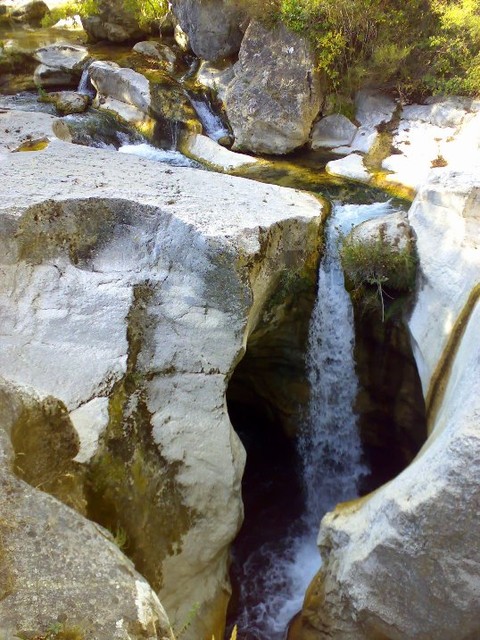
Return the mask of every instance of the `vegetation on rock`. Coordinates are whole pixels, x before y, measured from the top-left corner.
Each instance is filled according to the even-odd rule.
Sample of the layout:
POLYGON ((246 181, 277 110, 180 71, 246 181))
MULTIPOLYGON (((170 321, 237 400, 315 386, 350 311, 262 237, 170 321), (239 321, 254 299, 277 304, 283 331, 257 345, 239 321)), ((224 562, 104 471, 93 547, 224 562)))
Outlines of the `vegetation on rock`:
POLYGON ((375 238, 368 239, 358 238, 351 234, 341 239, 340 257, 346 278, 353 290, 353 297, 365 307, 381 308, 382 320, 385 320, 385 296, 391 300, 400 294, 404 294, 414 290, 416 275, 416 257, 411 245, 400 247, 394 246, 381 234, 375 238))
POLYGON ((480 90, 480 3, 476 0, 412 0, 408 3, 397 0, 270 0, 264 2, 257 0, 242 0, 252 15, 269 22, 281 20, 292 30, 306 35, 311 41, 316 52, 319 67, 324 73, 331 90, 351 94, 362 86, 381 86, 407 96, 435 92, 478 94, 480 90))

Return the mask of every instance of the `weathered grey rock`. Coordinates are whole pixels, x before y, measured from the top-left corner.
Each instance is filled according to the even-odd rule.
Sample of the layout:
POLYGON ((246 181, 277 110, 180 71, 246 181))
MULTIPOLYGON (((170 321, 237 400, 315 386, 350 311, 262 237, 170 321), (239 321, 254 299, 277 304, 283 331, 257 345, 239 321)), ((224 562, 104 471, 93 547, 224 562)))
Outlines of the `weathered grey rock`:
POLYGON ((148 58, 152 59, 159 63, 169 72, 173 72, 179 61, 176 53, 171 48, 164 44, 153 41, 142 41, 135 44, 133 48, 133 51, 148 58))
POLYGON ((313 126, 311 144, 312 149, 337 147, 342 145, 349 146, 352 142, 358 129, 349 119, 341 114, 333 114, 323 118, 313 126))
POLYGON ((60 92, 53 92, 41 99, 44 101, 53 103, 56 109, 60 115, 66 115, 85 112, 89 105, 90 99, 88 95, 86 95, 71 91, 64 91, 60 92))
POLYGON ((88 56, 88 51, 85 47, 68 43, 58 43, 39 48, 35 51, 34 56, 37 61, 47 66, 70 71, 81 69, 88 56))
POLYGON ((65 87, 76 88, 76 87, 81 76, 79 72, 72 73, 55 67, 51 67, 41 64, 36 67, 33 77, 35 85, 42 88, 54 88, 65 87))
POLYGON ((40 48, 36 50, 34 56, 41 64, 35 69, 34 76, 34 80, 37 86, 46 87, 57 87, 61 86, 76 87, 80 79, 82 71, 85 61, 88 56, 88 52, 86 48, 78 45, 74 45, 67 43, 58 43, 40 48))
POLYGON ((111 42, 118 43, 124 42, 135 39, 140 39, 149 33, 149 28, 140 26, 132 11, 128 11, 124 4, 118 0, 98 0, 96 4, 98 12, 96 15, 82 17, 82 24, 91 41, 107 40, 111 42))
POLYGON ((63 425, 78 424, 83 448, 69 472, 82 487, 76 464, 88 473, 95 500, 88 503, 89 512, 105 524, 125 529, 136 565, 156 589, 172 618, 181 627, 193 605, 199 602, 202 614, 194 619, 184 638, 221 637, 228 594, 228 549, 242 519, 241 480, 245 454, 228 420, 225 398, 226 385, 285 270, 308 274, 314 287, 321 205, 313 198, 294 191, 230 177, 186 169, 177 169, 122 154, 55 142, 38 154, 9 154, 2 164, 0 209, 2 337, 0 372, 18 387, 36 389, 40 399, 51 397, 64 408, 60 414, 63 425), (88 419, 95 422, 89 441, 81 423, 88 419), (105 398, 109 398, 109 420, 105 428, 105 398))
POLYGON ((227 87, 234 77, 234 69, 233 64, 223 64, 219 66, 213 63, 206 61, 201 62, 196 78, 197 82, 213 91, 216 96, 221 102, 225 102, 225 96, 227 87))
POLYGON ((196 115, 183 89, 174 81, 170 79, 164 83, 151 84, 145 76, 131 69, 119 67, 116 63, 103 61, 96 61, 89 66, 88 72, 93 85, 98 92, 95 102, 99 107, 114 111, 127 122, 152 126, 154 123, 151 116, 173 123, 183 123, 188 128, 200 131, 201 127, 200 123, 195 124, 196 115))
POLYGON ((350 235, 356 240, 368 242, 376 240, 380 238, 388 244, 394 249, 401 251, 405 249, 413 248, 412 241, 412 232, 405 214, 401 212, 395 212, 384 216, 378 217, 365 221, 354 228, 350 235))
POLYGON ((172 0, 172 6, 173 12, 183 32, 187 34, 190 47, 197 56, 206 60, 214 60, 233 55, 239 50, 243 35, 242 26, 245 21, 246 15, 244 8, 235 0, 204 0, 200 3, 196 0, 172 0))
POLYGON ((307 41, 279 23, 272 30, 254 20, 247 29, 235 68, 235 77, 228 87, 225 98, 226 111, 235 136, 234 148, 240 150, 244 149, 259 153, 284 154, 306 143, 309 137, 311 126, 320 108, 320 77, 316 67, 315 59, 307 41))
POLYGON ((38 26, 42 19, 49 11, 47 4, 42 0, 31 0, 30 2, 22 3, 17 3, 18 6, 11 11, 10 15, 13 20, 17 22, 26 23, 34 26, 38 26))
POLYGON ((409 220, 415 233, 421 273, 418 297, 409 323, 415 355, 426 401, 430 436, 414 462, 394 480, 366 498, 339 507, 323 519, 319 540, 325 565, 309 591, 303 615, 310 631, 305 630, 305 638, 333 637, 339 640, 358 640, 385 637, 393 640, 434 638, 444 640, 460 637, 471 640, 480 637, 478 594, 480 586, 480 552, 477 538, 480 524, 480 490, 478 482, 480 453, 478 422, 480 411, 480 349, 478 338, 480 327, 480 258, 477 246, 480 184, 477 172, 460 172, 438 169, 420 190, 409 213, 409 220))
MULTIPOLYGON (((41 452, 41 444, 33 454, 37 460, 29 459, 29 443, 19 439, 19 432, 26 421, 31 432, 37 428, 34 419, 35 411, 41 404, 40 400, 0 379, 0 456, 3 465, 0 474, 1 534, 0 557, 1 584, 0 615, 0 632, 4 638, 45 635, 55 624, 66 633, 75 629, 83 635, 90 634, 99 640, 138 640, 143 639, 174 640, 165 611, 149 585, 114 543, 111 533, 86 519, 54 498, 16 478, 11 470, 18 469, 20 457, 23 465, 36 463, 41 452)), ((49 474, 56 475, 59 454, 66 453, 60 449, 51 452, 49 474)), ((48 401, 52 430, 54 402, 48 401)), ((61 437, 57 433, 57 444, 61 437)))

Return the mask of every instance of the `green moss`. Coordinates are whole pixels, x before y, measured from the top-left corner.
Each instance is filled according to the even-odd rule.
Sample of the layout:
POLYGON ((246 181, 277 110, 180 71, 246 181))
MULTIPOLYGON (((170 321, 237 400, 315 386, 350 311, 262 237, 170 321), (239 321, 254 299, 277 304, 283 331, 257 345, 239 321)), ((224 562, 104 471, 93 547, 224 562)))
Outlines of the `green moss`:
POLYGON ((29 208, 24 214, 19 223, 16 237, 19 248, 19 258, 30 263, 39 264, 66 251, 74 265, 90 258, 94 248, 109 238, 114 228, 114 214, 107 204, 97 201, 92 205, 90 200, 70 202, 47 201, 29 208))
POLYGON ((14 590, 15 582, 15 578, 12 569, 11 559, 5 542, 6 532, 9 526, 8 523, 0 520, 0 601, 12 594, 14 590))
POLYGON ((11 441, 15 452, 14 471, 17 476, 32 486, 52 495, 81 513, 85 513, 86 507, 83 492, 83 471, 80 465, 73 460, 79 450, 79 438, 70 420, 66 407, 59 401, 52 397, 48 397, 42 401, 24 401, 22 411, 12 428, 11 441))
POLYGON ((88 475, 88 516, 114 532, 123 531, 125 539, 124 551, 133 561, 138 569, 157 591, 162 585, 161 563, 165 557, 179 552, 184 534, 191 528, 196 516, 194 511, 185 506, 181 488, 176 479, 180 464, 168 462, 163 456, 152 435, 151 415, 148 409, 146 399, 145 379, 138 361, 148 330, 149 323, 148 308, 155 292, 147 285, 140 285, 135 288, 133 305, 129 314, 127 335, 129 346, 127 373, 123 379, 116 384, 110 396, 109 411, 109 423, 98 451, 91 463, 88 475))
POLYGON ((85 636, 82 630, 77 626, 71 626, 66 623, 54 623, 45 631, 17 631, 15 636, 21 640, 84 640, 85 636))

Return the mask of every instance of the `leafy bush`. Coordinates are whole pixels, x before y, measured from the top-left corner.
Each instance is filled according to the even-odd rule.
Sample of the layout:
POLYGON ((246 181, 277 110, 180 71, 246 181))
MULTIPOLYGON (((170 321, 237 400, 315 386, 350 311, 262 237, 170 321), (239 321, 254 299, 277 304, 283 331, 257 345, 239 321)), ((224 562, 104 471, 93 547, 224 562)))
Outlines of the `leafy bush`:
POLYGON ((432 9, 439 19, 440 29, 430 37, 430 45, 436 54, 432 61, 431 73, 427 75, 426 80, 428 86, 436 92, 449 93, 464 93, 476 95, 480 94, 480 3, 476 0, 458 0, 454 2, 446 0, 432 0, 432 9))
POLYGON ((381 234, 376 238, 366 240, 357 238, 351 234, 341 239, 340 257, 346 278, 353 289, 356 299, 369 303, 372 299, 372 291, 376 295, 377 301, 380 305, 383 320, 385 316, 385 295, 392 300, 396 294, 410 292, 414 289, 416 274, 416 259, 412 246, 408 245, 404 248, 395 247, 381 234))
POLYGON ((309 38, 315 50, 319 69, 323 71, 329 92, 340 92, 348 97, 361 87, 371 85, 393 90, 406 97, 434 91, 438 92, 480 94, 480 0, 397 0, 264 0, 241 0, 249 14, 269 23, 281 20, 292 30, 309 38))

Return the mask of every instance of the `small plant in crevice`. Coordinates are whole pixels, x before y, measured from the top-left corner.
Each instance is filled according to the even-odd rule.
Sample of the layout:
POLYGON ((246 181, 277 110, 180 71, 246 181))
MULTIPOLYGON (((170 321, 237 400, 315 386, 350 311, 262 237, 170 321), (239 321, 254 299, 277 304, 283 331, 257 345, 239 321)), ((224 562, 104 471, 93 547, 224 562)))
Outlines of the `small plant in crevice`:
POLYGON ((381 228, 378 237, 366 239, 359 238, 352 234, 340 238, 340 253, 341 261, 348 284, 352 290, 352 298, 366 310, 380 307, 383 322, 386 316, 386 306, 393 306, 393 302, 403 295, 414 290, 416 275, 416 258, 411 241, 403 247, 396 246, 386 238, 381 228))

